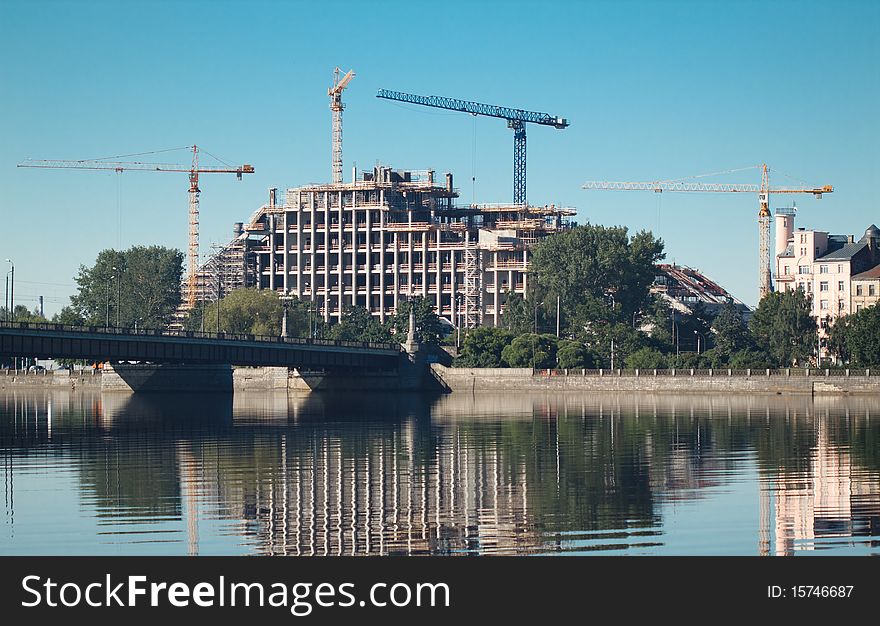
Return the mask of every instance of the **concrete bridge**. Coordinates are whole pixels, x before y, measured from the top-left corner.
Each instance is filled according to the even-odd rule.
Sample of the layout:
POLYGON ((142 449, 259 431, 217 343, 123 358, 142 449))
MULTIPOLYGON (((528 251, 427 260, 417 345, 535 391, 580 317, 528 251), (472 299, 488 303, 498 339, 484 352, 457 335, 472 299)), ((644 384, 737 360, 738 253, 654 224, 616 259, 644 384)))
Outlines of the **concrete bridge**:
MULTIPOLYGON (((385 377, 397 375, 403 385, 411 388, 418 387, 425 364, 396 343, 369 343, 223 333, 217 334, 169 330, 109 328, 92 326, 77 327, 51 323, 30 323, 0 322, 0 357, 79 359, 95 362, 114 362, 113 371, 124 378, 129 371, 131 387, 136 390, 143 379, 154 378, 151 389, 156 388, 156 375, 164 370, 175 373, 166 379, 179 378, 187 371, 200 372, 209 389, 225 385, 226 374, 217 374, 226 366, 231 391, 231 366, 286 368, 316 372, 323 372, 323 376, 349 378, 381 373, 385 377)), ((200 387, 198 377, 192 383, 200 387)))

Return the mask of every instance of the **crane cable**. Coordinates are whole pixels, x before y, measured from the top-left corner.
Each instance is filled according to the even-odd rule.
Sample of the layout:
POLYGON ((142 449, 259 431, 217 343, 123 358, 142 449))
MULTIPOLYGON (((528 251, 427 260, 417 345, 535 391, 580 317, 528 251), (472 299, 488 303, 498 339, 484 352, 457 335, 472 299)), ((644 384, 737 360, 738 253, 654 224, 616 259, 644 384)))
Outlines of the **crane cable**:
POLYGON ((476 148, 477 144, 476 137, 476 114, 472 114, 473 121, 472 128, 472 204, 476 204, 476 153, 476 148))

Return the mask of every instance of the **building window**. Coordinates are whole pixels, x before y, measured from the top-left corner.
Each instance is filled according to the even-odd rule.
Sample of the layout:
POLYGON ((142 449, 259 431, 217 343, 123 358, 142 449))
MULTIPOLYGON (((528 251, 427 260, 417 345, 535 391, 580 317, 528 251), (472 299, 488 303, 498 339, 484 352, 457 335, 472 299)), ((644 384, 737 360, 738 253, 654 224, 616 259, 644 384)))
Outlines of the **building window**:
POLYGON ((862 285, 857 285, 856 288, 856 296, 862 296, 863 294, 862 285))
POLYGON ((845 286, 844 281, 838 281, 838 289, 839 291, 843 291, 845 290, 845 286))
POLYGON ((809 274, 810 267, 805 265, 803 265, 798 267, 798 273, 801 274, 809 274))
POLYGON ((829 285, 827 281, 823 281, 821 282, 820 283, 820 289, 818 289, 822 292, 827 292, 829 289, 829 285))
POLYGON ((876 288, 874 284, 870 284, 868 287, 868 295, 871 296, 875 296, 876 294, 876 288))
POLYGON ((785 275, 789 275, 790 273, 790 266, 786 265, 785 267, 784 265, 784 273, 785 275))
POLYGON ((821 300, 820 303, 820 309, 823 310, 828 310, 829 306, 828 301, 826 300, 821 300))
POLYGON ((856 307, 856 312, 857 312, 861 311, 862 307, 862 305, 861 304, 857 304, 856 307))
POLYGON ((828 266, 826 265, 820 265, 820 273, 823 274, 827 274, 828 272, 828 266))

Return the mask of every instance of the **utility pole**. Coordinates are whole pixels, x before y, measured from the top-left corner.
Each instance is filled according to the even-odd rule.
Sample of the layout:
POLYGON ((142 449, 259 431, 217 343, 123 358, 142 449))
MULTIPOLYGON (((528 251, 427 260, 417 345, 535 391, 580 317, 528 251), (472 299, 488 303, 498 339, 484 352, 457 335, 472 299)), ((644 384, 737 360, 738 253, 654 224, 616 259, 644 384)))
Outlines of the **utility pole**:
MULTIPOLYGON (((105 286, 106 304, 106 311, 105 328, 109 328, 110 316, 110 292, 111 282, 113 277, 111 275, 110 280, 107 281, 105 286)), ((117 269, 114 266, 113 270, 117 269)))
POLYGON ((221 289, 221 284, 220 273, 218 270, 217 275, 217 334, 219 335, 221 331, 221 302, 222 298, 221 289))
POLYGON ((117 271, 116 277, 117 285, 117 291, 116 314, 116 325, 118 329, 120 326, 120 321, 121 299, 121 294, 120 271, 117 271))
POLYGON ((7 258, 6 262, 10 263, 11 267, 11 276, 9 298, 7 309, 9 317, 9 320, 14 322, 14 282, 15 266, 12 260, 7 258))
POLYGON ((611 342, 611 370, 615 370, 614 365, 615 349, 614 340, 612 337, 611 342))
POLYGON ((556 312, 556 337, 559 338, 560 336, 560 310, 561 296, 557 295, 556 312))
POLYGON ((456 350, 460 350, 461 336, 461 332, 460 334, 461 326, 461 307, 460 303, 462 296, 461 294, 456 294, 455 299, 457 319, 456 328, 457 335, 456 340, 456 350))

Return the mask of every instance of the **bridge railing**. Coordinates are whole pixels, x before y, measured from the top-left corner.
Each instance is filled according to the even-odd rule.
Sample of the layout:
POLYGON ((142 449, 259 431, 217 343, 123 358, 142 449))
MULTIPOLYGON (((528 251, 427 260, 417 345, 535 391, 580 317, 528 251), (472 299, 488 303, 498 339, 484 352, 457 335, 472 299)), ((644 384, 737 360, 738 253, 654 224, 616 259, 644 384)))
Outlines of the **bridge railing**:
POLYGON ((198 331, 158 329, 140 329, 86 325, 78 326, 45 322, 10 322, 0 321, 0 328, 7 328, 25 330, 41 330, 85 333, 102 335, 183 338, 231 341, 243 341, 318 346, 361 348, 400 351, 400 344, 380 342, 366 342, 320 339, 313 339, 237 333, 205 333, 198 331))

